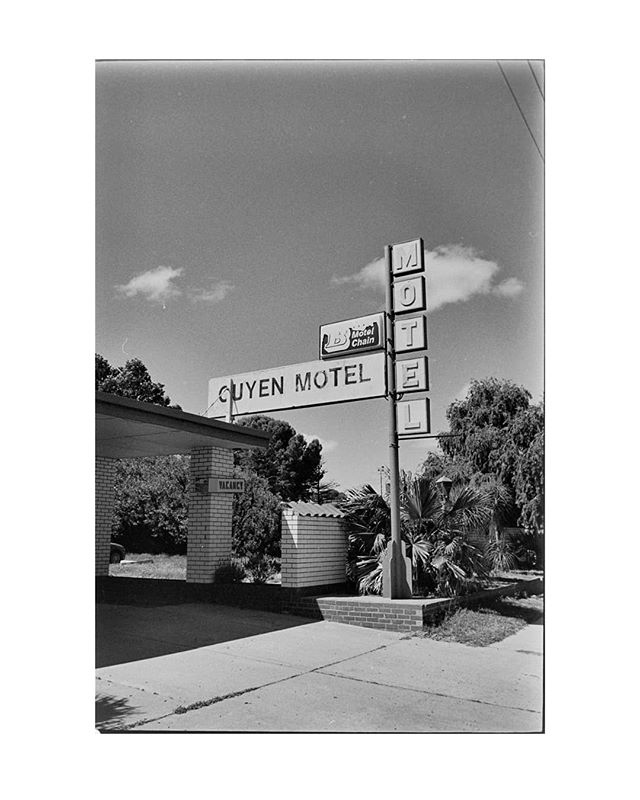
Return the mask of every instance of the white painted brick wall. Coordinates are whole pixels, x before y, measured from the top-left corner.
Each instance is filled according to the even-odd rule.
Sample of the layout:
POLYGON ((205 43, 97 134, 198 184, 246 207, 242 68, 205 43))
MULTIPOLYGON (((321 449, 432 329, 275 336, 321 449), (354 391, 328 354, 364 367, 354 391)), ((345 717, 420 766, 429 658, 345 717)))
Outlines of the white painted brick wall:
POLYGON ((116 466, 115 460, 96 456, 95 463, 95 575, 109 575, 109 565, 111 532, 114 504, 114 485, 116 466))
POLYGON ((216 569, 231 560, 233 494, 200 494, 195 491, 196 478, 233 476, 233 450, 210 447, 192 449, 190 463, 191 489, 189 497, 189 508, 187 550, 187 582, 211 583, 216 569))
POLYGON ((281 542, 282 554, 282 586, 293 588, 346 582, 346 572, 347 537, 340 518, 303 517, 285 510, 282 516, 282 538, 281 542))

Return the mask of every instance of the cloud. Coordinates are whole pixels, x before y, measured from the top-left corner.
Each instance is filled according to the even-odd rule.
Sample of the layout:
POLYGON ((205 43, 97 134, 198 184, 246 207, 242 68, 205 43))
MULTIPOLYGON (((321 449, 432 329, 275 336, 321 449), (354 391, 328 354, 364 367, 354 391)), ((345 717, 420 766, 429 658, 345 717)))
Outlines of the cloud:
MULTIPOLYGON (((501 267, 495 262, 484 258, 473 248, 459 244, 439 246, 430 251, 425 249, 425 265, 428 277, 428 307, 431 312, 450 303, 464 302, 477 295, 493 294, 497 296, 511 298, 519 294, 525 286, 518 278, 511 277, 496 285, 494 280, 501 267)), ((377 291, 385 288, 384 259, 379 259, 368 264, 354 274, 331 278, 334 285, 352 284, 360 289, 377 291)))
POLYGON ((496 286, 493 290, 493 294, 505 297, 514 297, 520 294, 524 290, 524 285, 518 278, 510 277, 496 286))
POLYGON ((173 285, 172 280, 178 277, 184 272, 182 268, 175 269, 168 266, 158 266, 157 268, 149 270, 134 277, 126 284, 116 286, 116 289, 128 297, 133 297, 140 295, 146 299, 155 302, 164 303, 169 299, 180 295, 182 291, 173 285))
POLYGON ((204 302, 213 304, 223 301, 235 287, 233 284, 223 280, 214 285, 209 289, 193 289, 189 290, 189 298, 194 302, 204 302))
POLYGON ((323 452, 327 453, 332 451, 336 449, 338 445, 338 442, 334 440, 326 439, 315 434, 311 434, 299 431, 298 432, 306 439, 307 443, 317 438, 322 446, 323 452))

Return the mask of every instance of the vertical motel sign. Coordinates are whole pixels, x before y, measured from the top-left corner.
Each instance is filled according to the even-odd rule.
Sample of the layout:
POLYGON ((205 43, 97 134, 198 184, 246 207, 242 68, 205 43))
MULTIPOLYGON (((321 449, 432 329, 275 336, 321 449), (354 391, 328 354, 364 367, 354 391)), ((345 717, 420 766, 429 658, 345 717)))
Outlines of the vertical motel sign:
POLYGON ((395 245, 391 249, 391 259, 393 290, 394 337, 393 348, 395 354, 396 392, 403 398, 397 402, 397 430, 400 438, 422 437, 430 433, 430 414, 429 399, 425 397, 418 399, 403 397, 411 393, 423 393, 429 391, 428 358, 417 353, 427 349, 426 313, 426 279, 424 265, 424 250, 422 238, 413 241, 395 245), (412 354, 407 358, 398 359, 397 354, 412 354))
POLYGON ((427 436, 430 429, 428 398, 405 398, 406 394, 423 393, 429 389, 427 357, 418 353, 426 349, 426 289, 423 240, 419 239, 385 247, 387 339, 386 344, 386 365, 389 413, 389 460, 390 484, 391 540, 382 561, 383 596, 393 599, 403 599, 412 597, 412 566, 401 538, 400 510, 399 439, 427 436))

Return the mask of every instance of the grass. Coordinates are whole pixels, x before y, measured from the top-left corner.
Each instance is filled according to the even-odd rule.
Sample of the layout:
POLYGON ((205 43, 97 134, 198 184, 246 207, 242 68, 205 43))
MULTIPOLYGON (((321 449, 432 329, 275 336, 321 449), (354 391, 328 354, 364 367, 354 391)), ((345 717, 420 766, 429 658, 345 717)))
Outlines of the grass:
POLYGON ((109 570, 110 576, 161 579, 186 580, 186 555, 146 554, 127 554, 126 560, 133 560, 146 563, 124 564, 111 564, 109 570))
POLYGON ((438 624, 426 628, 419 636, 440 641, 453 642, 482 647, 500 641, 524 628, 528 624, 540 621, 543 608, 543 599, 542 595, 519 599, 500 599, 477 609, 460 608, 446 617, 438 624))
MULTIPOLYGON (((156 579, 186 580, 186 555, 177 555, 134 553, 127 553, 125 560, 132 560, 140 563, 128 564, 111 564, 109 568, 109 575, 119 577, 130 577, 156 579)), ((271 584, 280 583, 281 579, 279 570, 265 582, 271 584)))

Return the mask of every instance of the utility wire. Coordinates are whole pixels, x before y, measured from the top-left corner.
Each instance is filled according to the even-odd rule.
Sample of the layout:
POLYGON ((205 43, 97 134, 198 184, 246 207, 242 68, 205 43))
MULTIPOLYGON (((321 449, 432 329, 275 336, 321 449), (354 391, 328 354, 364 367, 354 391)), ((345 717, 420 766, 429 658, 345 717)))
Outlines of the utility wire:
POLYGON ((498 60, 497 62, 498 66, 522 118, 543 162, 544 164, 544 157, 539 147, 531 129, 522 110, 515 94, 509 82, 502 66, 498 60))
POLYGON ((534 80, 543 100, 545 99, 544 93, 539 83, 534 71, 530 60, 526 60, 528 64, 534 80))

